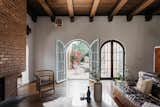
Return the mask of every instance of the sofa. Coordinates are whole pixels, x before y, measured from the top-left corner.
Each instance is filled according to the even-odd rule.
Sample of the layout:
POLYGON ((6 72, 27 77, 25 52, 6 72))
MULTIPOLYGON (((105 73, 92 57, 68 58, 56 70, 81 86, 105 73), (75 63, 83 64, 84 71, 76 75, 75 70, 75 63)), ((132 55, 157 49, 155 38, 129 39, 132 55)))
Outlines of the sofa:
POLYGON ((113 97, 114 99, 120 107, 152 107, 154 106, 146 106, 147 104, 148 103, 154 105, 156 107, 160 107, 160 78, 158 77, 154 74, 142 72, 139 72, 139 78, 146 79, 151 79, 153 81, 152 86, 151 93, 149 94, 144 93, 140 91, 137 88, 136 90, 136 86, 131 86, 124 84, 117 84, 114 86, 113 93, 113 97))

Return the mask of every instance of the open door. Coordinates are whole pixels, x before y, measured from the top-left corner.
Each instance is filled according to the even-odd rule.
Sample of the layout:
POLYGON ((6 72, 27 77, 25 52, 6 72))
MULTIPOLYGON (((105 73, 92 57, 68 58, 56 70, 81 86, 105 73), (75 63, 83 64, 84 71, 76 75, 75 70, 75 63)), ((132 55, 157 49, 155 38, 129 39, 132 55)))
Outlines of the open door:
POLYGON ((65 54, 64 45, 62 41, 58 40, 56 42, 56 82, 59 83, 65 81, 66 77, 65 68, 65 54))
POLYGON ((94 40, 90 46, 91 51, 90 58, 90 73, 89 78, 93 80, 99 80, 100 79, 99 64, 99 39, 95 39, 97 40, 94 40))

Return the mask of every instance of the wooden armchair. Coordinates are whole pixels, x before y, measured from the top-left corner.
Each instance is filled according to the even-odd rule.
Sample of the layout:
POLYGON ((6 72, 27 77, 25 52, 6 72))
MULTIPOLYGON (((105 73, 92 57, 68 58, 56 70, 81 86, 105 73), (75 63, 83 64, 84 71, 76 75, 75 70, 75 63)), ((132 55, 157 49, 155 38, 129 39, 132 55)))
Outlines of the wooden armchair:
POLYGON ((35 72, 36 82, 36 88, 39 92, 40 96, 42 96, 42 93, 47 91, 54 90, 55 90, 54 81, 54 72, 51 70, 39 70, 35 72))

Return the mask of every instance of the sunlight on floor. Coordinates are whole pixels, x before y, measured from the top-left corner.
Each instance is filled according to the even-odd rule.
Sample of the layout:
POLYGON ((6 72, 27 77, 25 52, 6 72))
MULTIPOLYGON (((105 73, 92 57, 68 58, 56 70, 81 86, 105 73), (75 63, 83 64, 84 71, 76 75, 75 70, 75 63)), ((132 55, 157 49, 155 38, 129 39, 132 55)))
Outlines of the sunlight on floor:
POLYGON ((102 81, 103 87, 102 86, 103 94, 102 101, 101 103, 97 103, 94 101, 93 90, 94 90, 93 87, 93 83, 88 81, 89 80, 68 80, 67 82, 66 80, 65 87, 66 95, 61 97, 59 97, 55 100, 43 103, 43 106, 46 107, 52 107, 54 105, 56 107, 118 107, 117 105, 112 98, 111 93, 112 95, 112 90, 113 82, 111 81, 102 81), (86 96, 87 88, 89 85, 91 88, 91 102, 89 105, 86 101, 86 100, 81 101, 80 98, 82 96, 86 96))

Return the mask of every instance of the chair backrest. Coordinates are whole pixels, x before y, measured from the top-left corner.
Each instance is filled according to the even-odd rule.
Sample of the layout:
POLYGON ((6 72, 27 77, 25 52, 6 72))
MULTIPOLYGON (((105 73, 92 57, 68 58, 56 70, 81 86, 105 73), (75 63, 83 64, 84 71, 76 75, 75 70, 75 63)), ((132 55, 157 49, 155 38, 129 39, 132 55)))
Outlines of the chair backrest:
POLYGON ((45 76, 49 76, 54 78, 54 71, 52 70, 38 70, 35 72, 35 76, 41 77, 45 76))

